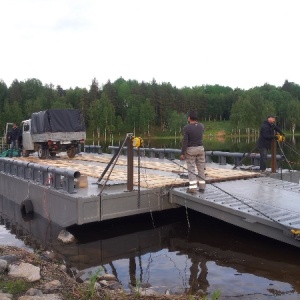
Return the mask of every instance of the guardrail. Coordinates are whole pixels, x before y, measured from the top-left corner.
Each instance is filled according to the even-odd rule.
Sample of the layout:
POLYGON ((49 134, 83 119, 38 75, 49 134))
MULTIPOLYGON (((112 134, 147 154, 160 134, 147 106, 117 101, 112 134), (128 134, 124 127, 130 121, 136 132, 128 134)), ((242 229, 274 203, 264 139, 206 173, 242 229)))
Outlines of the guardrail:
POLYGON ((0 157, 0 171, 23 179, 33 181, 47 187, 52 188, 58 190, 62 189, 64 191, 68 193, 75 193, 75 179, 79 178, 81 175, 79 171, 70 170, 70 169, 59 168, 31 163, 0 157))
MULTIPOLYGON (((227 165, 227 159, 230 158, 233 162, 234 165, 239 165, 242 159, 249 155, 249 160, 251 161, 251 165, 259 166, 260 160, 260 153, 249 153, 251 154, 245 153, 233 152, 211 151, 205 151, 206 159, 207 163, 213 162, 213 157, 217 157, 217 162, 221 165, 227 165)), ((162 148, 140 148, 140 155, 153 158, 165 159, 163 158, 172 159, 179 158, 181 151, 180 149, 162 148)), ((115 146, 109 146, 108 149, 113 156, 120 147, 115 146)), ((121 154, 123 155, 127 155, 127 147, 123 147, 121 154)), ((282 160, 282 155, 276 155, 276 160, 278 161, 282 160)), ((138 152, 137 148, 134 148, 134 155, 137 156, 138 152)), ((271 159, 271 154, 267 154, 267 159, 271 159)))

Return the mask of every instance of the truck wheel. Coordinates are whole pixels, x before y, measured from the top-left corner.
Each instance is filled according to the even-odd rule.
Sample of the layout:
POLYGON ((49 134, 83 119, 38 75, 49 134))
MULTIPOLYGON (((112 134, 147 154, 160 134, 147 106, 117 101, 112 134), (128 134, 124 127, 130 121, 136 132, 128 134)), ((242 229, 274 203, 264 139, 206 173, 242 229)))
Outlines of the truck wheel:
POLYGON ((47 153, 48 151, 42 148, 44 147, 40 146, 38 150, 38 157, 41 159, 46 159, 47 157, 47 153))
POLYGON ((74 158, 76 154, 76 149, 72 148, 68 150, 67 151, 67 156, 70 158, 74 158))
POLYGON ((23 148, 22 153, 23 157, 29 157, 29 150, 24 150, 23 148))

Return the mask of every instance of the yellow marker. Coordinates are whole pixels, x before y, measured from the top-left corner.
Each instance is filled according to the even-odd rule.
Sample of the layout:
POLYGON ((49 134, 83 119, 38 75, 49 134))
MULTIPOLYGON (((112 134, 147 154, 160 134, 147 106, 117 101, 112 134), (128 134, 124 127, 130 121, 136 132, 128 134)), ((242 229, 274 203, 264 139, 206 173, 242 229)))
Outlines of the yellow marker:
POLYGON ((135 137, 132 139, 133 145, 133 146, 138 148, 142 146, 143 142, 143 140, 139 137, 135 137))
POLYGON ((291 233, 296 234, 294 235, 299 235, 300 233, 300 229, 291 229, 291 233))
POLYGON ((285 136, 278 133, 276 134, 277 138, 277 141, 280 142, 284 142, 285 140, 285 136))

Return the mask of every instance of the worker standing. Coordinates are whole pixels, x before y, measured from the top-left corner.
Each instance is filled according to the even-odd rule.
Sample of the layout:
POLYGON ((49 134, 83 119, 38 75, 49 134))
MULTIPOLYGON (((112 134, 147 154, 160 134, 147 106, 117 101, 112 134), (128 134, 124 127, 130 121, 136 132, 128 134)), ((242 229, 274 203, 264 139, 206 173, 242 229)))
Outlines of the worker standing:
POLYGON ((15 147, 18 152, 17 156, 20 156, 20 149, 19 144, 20 132, 19 128, 16 123, 13 123, 13 125, 12 129, 10 133, 10 152, 9 157, 12 157, 13 155, 13 151, 15 147))
POLYGON ((188 193, 194 193, 198 191, 198 186, 200 192, 204 192, 205 188, 205 152, 203 144, 203 139, 204 125, 198 122, 198 118, 196 112, 193 111, 188 114, 188 124, 184 126, 183 131, 183 140, 181 153, 180 158, 182 160, 186 159, 187 166, 188 172, 189 184, 188 193), (196 167, 198 172, 198 177, 195 171, 196 167))
POLYGON ((275 115, 268 115, 266 120, 263 123, 260 129, 259 139, 258 140, 257 145, 259 150, 260 156, 260 172, 263 174, 267 173, 266 172, 267 154, 271 147, 272 141, 277 138, 275 134, 276 131, 284 136, 283 132, 281 130, 278 126, 275 125, 275 119, 276 119, 275 115))

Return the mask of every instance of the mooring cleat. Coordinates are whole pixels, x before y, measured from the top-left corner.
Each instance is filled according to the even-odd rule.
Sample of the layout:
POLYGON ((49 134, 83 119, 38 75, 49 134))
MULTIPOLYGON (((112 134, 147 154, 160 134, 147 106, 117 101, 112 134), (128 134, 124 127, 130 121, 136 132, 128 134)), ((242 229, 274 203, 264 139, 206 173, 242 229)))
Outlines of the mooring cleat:
POLYGON ((192 194, 196 194, 197 193, 197 189, 189 188, 186 190, 187 193, 192 194))

